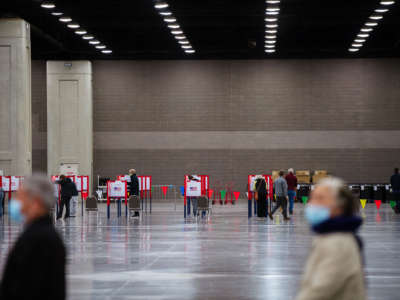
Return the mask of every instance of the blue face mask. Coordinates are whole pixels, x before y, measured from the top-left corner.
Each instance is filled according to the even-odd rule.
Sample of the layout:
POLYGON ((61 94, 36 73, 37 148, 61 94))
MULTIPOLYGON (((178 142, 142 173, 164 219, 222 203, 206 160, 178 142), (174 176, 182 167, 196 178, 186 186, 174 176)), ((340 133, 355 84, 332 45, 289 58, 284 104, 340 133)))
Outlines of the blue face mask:
POLYGON ((19 223, 23 223, 25 219, 25 218, 21 211, 22 205, 20 201, 13 199, 12 199, 9 205, 9 215, 11 219, 12 220, 19 223))
POLYGON ((324 206, 312 205, 307 205, 305 211, 305 216, 306 220, 310 223, 310 225, 314 226, 318 225, 322 223, 330 218, 330 209, 324 206))

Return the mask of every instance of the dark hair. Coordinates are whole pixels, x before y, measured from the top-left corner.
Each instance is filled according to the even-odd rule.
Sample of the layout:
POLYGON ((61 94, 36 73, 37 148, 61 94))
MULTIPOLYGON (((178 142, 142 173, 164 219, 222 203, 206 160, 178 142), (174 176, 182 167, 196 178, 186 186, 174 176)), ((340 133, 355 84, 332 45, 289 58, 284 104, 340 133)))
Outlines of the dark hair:
POLYGON ((352 216, 357 213, 359 207, 358 206, 358 202, 351 191, 347 186, 344 186, 339 189, 338 193, 338 197, 340 201, 340 204, 343 210, 343 215, 348 216, 352 216))
POLYGON ((59 179, 62 180, 64 180, 66 178, 65 175, 60 175, 59 179))
POLYGON ((283 177, 282 176, 284 175, 284 171, 282 170, 279 171, 279 176, 283 177))
POLYGON ((398 174, 399 172, 399 168, 395 168, 394 170, 395 174, 398 174))

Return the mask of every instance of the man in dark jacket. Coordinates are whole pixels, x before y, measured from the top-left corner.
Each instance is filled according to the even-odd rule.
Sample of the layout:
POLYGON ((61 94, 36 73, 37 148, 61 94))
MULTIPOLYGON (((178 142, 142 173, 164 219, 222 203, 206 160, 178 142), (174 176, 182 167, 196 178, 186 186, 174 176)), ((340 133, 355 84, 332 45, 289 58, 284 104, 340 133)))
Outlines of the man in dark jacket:
POLYGON ((65 177, 65 175, 60 175, 60 180, 56 182, 61 185, 61 190, 61 202, 57 216, 57 220, 61 218, 63 214, 63 210, 64 206, 66 207, 66 211, 64 219, 65 218, 69 218, 70 216, 70 201, 76 189, 75 185, 74 184, 70 178, 65 177))
POLYGON ((64 300, 66 297, 66 288, 65 271, 66 255, 65 248, 61 239, 54 227, 49 214, 50 210, 54 205, 53 186, 44 175, 35 175, 25 179, 21 189, 17 193, 17 198, 11 201, 9 207, 9 212, 10 218, 16 222, 24 222, 25 226, 24 230, 14 245, 8 257, 5 267, 0 286, 0 299, 9 300, 26 300, 30 299, 53 300, 64 300))
POLYGON ((393 193, 394 199, 396 202, 395 212, 399 214, 400 212, 400 179, 399 168, 395 168, 394 173, 391 177, 391 180, 390 180, 393 193))
POLYGON ((138 178, 136 174, 136 170, 135 169, 131 169, 129 170, 130 180, 131 180, 129 184, 130 191, 130 195, 134 195, 139 196, 139 183, 138 178))

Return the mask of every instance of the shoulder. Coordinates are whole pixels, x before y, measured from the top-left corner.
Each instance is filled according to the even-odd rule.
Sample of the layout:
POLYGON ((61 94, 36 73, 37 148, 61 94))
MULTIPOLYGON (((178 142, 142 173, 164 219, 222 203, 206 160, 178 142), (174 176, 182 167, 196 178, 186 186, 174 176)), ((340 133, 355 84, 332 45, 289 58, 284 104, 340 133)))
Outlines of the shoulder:
POLYGON ((351 256, 359 254, 358 246, 355 238, 353 234, 349 233, 332 233, 330 234, 320 235, 316 237, 314 241, 314 245, 317 251, 321 251, 325 255, 330 255, 338 257, 339 256, 351 256))

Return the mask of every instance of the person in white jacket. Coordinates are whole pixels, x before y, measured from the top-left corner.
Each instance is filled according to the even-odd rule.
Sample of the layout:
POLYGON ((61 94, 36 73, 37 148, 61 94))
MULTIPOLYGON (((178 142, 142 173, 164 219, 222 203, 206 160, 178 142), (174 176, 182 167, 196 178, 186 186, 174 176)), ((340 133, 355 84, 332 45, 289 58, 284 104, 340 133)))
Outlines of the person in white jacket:
POLYGON ((366 300, 365 282, 363 267, 362 242, 356 233, 362 223, 362 219, 356 215, 358 208, 357 202, 343 181, 337 178, 328 178, 321 181, 311 194, 310 201, 305 210, 305 215, 313 231, 316 235, 313 241, 311 251, 305 267, 301 285, 296 300, 366 300))

